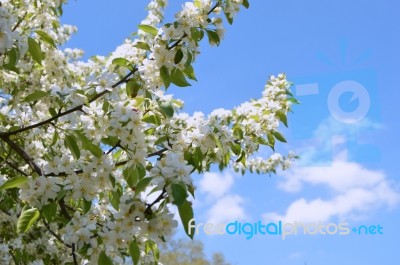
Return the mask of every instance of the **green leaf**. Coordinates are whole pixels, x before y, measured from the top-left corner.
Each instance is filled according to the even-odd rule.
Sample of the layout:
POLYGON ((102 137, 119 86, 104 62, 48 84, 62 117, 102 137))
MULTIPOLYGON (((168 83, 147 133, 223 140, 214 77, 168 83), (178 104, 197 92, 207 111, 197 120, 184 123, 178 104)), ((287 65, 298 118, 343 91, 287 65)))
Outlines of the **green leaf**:
POLYGON ((82 133, 77 133, 78 136, 82 142, 82 148, 87 150, 91 152, 94 156, 98 158, 102 157, 103 153, 103 151, 100 147, 95 144, 93 144, 91 140, 90 140, 82 133))
POLYGON ((178 49, 176 53, 174 58, 174 62, 175 64, 179 64, 180 63, 182 59, 184 54, 183 53, 181 49, 178 49))
POLYGON ((219 46, 220 42, 220 40, 219 36, 215 30, 206 30, 209 40, 209 43, 212 45, 216 44, 215 45, 219 46))
POLYGON ((173 203, 179 207, 181 205, 186 201, 187 195, 186 187, 183 184, 179 183, 173 183, 171 186, 173 198, 173 203))
POLYGON ((248 0, 243 0, 242 5, 247 9, 248 9, 250 5, 249 4, 248 0))
POLYGON ((172 105, 171 101, 165 101, 160 103, 160 107, 167 117, 169 118, 173 117, 174 113, 174 109, 172 105))
POLYGON ((186 68, 190 66, 193 60, 193 57, 191 52, 189 51, 187 51, 187 59, 185 63, 185 66, 186 68))
POLYGON ((185 69, 184 72, 185 74, 189 79, 197 81, 196 77, 195 76, 194 70, 192 65, 189 64, 185 69))
POLYGON ((137 194, 145 190, 151 181, 153 179, 149 177, 145 178, 144 178, 139 181, 137 185, 136 184, 135 193, 137 194))
POLYGON ((24 101, 26 102, 30 102, 39 100, 44 97, 49 95, 49 92, 43 91, 36 91, 32 93, 25 97, 24 101))
POLYGON ((138 170, 136 166, 132 166, 134 167, 129 167, 124 169, 123 174, 124 178, 130 187, 133 187, 138 183, 139 179, 139 174, 138 170))
POLYGON ((142 121, 147 123, 151 123, 156 125, 160 125, 161 123, 160 117, 159 117, 155 115, 147 115, 143 117, 142 121))
POLYGON ((271 145, 272 150, 274 150, 275 143, 275 139, 272 133, 268 132, 267 135, 268 140, 270 147, 271 145))
POLYGON ((40 30, 36 30, 38 31, 35 31, 40 37, 43 41, 49 44, 55 48, 57 48, 56 44, 53 38, 46 33, 46 32, 40 30))
POLYGON ((49 108, 49 112, 53 118, 55 116, 58 114, 56 110, 53 108, 49 108))
POLYGON ((233 18, 230 17, 228 13, 224 12, 226 19, 231 26, 233 23, 233 18))
POLYGON ((166 66, 163 65, 160 69, 160 76, 165 86, 165 88, 168 88, 170 85, 170 77, 169 72, 166 66))
MULTIPOLYGON (((195 227, 191 227, 193 228, 189 231, 189 224, 190 220, 194 217, 192 205, 189 201, 185 201, 185 202, 181 204, 178 208, 178 209, 182 224, 187 235, 192 239, 193 239, 195 231, 195 227)), ((194 226, 194 221, 193 224, 194 226)))
POLYGON ((281 122, 287 127, 288 127, 286 114, 285 113, 281 111, 277 111, 276 114, 276 115, 281 122))
POLYGON ((284 138, 282 134, 276 131, 272 131, 272 133, 276 139, 280 141, 281 142, 285 142, 285 143, 287 142, 285 138, 284 138))
POLYGON ((141 49, 150 51, 151 50, 149 44, 148 44, 144 42, 139 42, 141 41, 137 42, 134 46, 135 47, 141 49))
POLYGON ((105 251, 102 251, 99 256, 98 261, 98 265, 113 265, 113 263, 111 259, 106 255, 105 251))
POLYGON ((121 195, 121 193, 117 191, 110 191, 109 194, 109 198, 110 202, 114 209, 119 210, 119 206, 121 195))
POLYGON ((16 65, 17 61, 17 48, 14 48, 12 49, 7 52, 8 58, 7 68, 12 68, 16 65))
POLYGON ((31 208, 33 209, 29 209, 22 212, 17 222, 17 233, 22 233, 30 229, 32 225, 36 222, 40 215, 40 213, 38 209, 36 208, 31 208))
POLYGON ((92 201, 87 201, 86 199, 82 199, 81 204, 82 202, 82 208, 85 215, 90 209, 92 205, 92 201))
POLYGON ((192 40, 193 38, 196 42, 200 42, 204 36, 204 32, 203 29, 192 28, 191 30, 191 34, 192 40))
POLYGON ((139 264, 140 256, 140 249, 136 241, 132 241, 129 246, 129 253, 132 258, 134 265, 135 265, 139 264))
POLYGON ((117 137, 114 137, 110 136, 106 138, 102 138, 101 141, 103 143, 107 145, 112 146, 116 145, 119 140, 117 137))
POLYGON ((84 149, 89 150, 95 157, 100 158, 102 157, 103 153, 102 149, 98 146, 94 144, 90 143, 83 143, 82 145, 84 149))
POLYGON ((300 104, 300 103, 297 99, 293 98, 287 98, 287 101, 289 101, 295 104, 300 104))
POLYGON ((40 46, 38 42, 32 38, 30 37, 28 37, 28 50, 32 57, 37 63, 41 64, 42 61, 44 57, 40 46))
POLYGON ((146 25, 142 24, 143 25, 138 25, 138 28, 147 33, 154 35, 154 36, 158 34, 158 29, 150 25, 146 25))
POLYGON ((187 81, 183 73, 180 69, 176 68, 174 68, 171 72, 171 77, 170 75, 171 82, 177 86, 182 87, 191 86, 191 84, 187 82, 187 81))
POLYGON ((216 134, 212 134, 212 137, 216 144, 219 149, 222 150, 223 148, 222 144, 219 138, 216 134))
POLYGON ((16 176, 18 177, 14 177, 8 180, 1 186, 0 187, 0 191, 12 188, 18 188, 28 180, 29 179, 25 176, 16 176))
POLYGON ((140 85, 136 80, 132 79, 128 81, 126 85, 126 90, 128 97, 134 98, 136 97, 141 86, 140 85))
POLYGON ((58 207, 56 202, 55 202, 42 206, 41 212, 44 217, 45 217, 48 222, 52 222, 57 213, 57 207, 58 207))
POLYGON ((75 158, 75 159, 79 159, 80 157, 80 150, 77 144, 77 142, 74 136, 70 135, 67 135, 65 139, 65 143, 67 147, 71 152, 75 158))
POLYGON ((148 253, 150 249, 152 251, 155 263, 158 264, 159 255, 159 251, 158 247, 156 243, 150 240, 146 241, 146 252, 148 253))
POLYGON ((128 67, 130 66, 130 62, 126 59, 124 58, 115 58, 114 60, 113 58, 112 64, 115 65, 124 67, 128 67))

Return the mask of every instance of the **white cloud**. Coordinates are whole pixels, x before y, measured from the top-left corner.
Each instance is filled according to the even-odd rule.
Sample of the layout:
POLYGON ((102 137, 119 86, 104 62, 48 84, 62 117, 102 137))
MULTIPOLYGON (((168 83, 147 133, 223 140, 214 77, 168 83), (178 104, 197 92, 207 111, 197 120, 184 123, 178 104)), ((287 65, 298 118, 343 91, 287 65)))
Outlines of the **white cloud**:
POLYGON ((207 222, 215 224, 229 222, 237 220, 242 220, 246 217, 245 211, 243 206, 244 200, 242 197, 237 194, 231 192, 231 188, 233 187, 235 180, 235 176, 232 172, 226 171, 222 173, 216 172, 209 172, 204 174, 198 185, 200 193, 205 194, 205 199, 203 204, 201 205, 207 208, 205 215, 207 222))
POLYGON ((318 148, 313 149, 304 155, 307 161, 316 162, 320 157, 327 158, 327 153, 331 152, 333 146, 338 152, 330 166, 320 167, 305 167, 295 166, 290 170, 283 173, 283 179, 277 186, 284 191, 294 193, 300 191, 308 197, 313 194, 307 192, 307 188, 311 186, 328 190, 324 194, 329 196, 322 198, 316 196, 310 199, 306 199, 302 196, 291 203, 283 214, 275 212, 264 213, 263 217, 268 220, 281 220, 289 222, 297 221, 302 222, 325 222, 337 218, 347 221, 367 217, 375 210, 384 207, 392 208, 400 204, 400 194, 398 188, 390 182, 384 172, 380 170, 371 170, 361 164, 347 161, 347 152, 345 148, 346 137, 354 137, 363 130, 380 127, 366 119, 357 126, 342 125, 331 118, 321 123, 314 133, 314 137, 320 139, 322 145, 318 148))
POLYGON ((325 185, 337 192, 343 192, 349 189, 356 188, 371 188, 385 180, 385 176, 383 172, 379 171, 368 170, 357 163, 338 160, 335 160, 330 167, 296 167, 284 174, 284 180, 278 184, 280 188, 288 192, 296 192, 301 190, 304 183, 315 185, 325 185))
POLYGON ((209 172, 204 174, 199 184, 200 191, 212 196, 213 197, 220 197, 228 192, 231 188, 234 183, 234 179, 233 175, 226 171, 223 174, 219 173, 209 172))
POLYGON ((240 195, 230 194, 219 199, 210 209, 207 214, 208 218, 207 222, 216 224, 221 223, 229 222, 238 220, 242 220, 245 218, 245 214, 244 209, 242 205, 243 203, 243 199, 240 195))

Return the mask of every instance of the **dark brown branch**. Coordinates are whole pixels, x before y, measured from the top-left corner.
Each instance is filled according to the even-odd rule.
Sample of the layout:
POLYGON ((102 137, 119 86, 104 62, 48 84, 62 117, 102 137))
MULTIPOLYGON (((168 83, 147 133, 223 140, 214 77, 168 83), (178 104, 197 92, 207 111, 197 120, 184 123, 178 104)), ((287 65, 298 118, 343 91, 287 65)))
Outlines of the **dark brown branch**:
MULTIPOLYGON (((58 202, 60 206, 60 211, 63 216, 68 220, 71 220, 71 216, 68 212, 64 199, 60 199, 58 202)), ((75 244, 73 242, 71 245, 71 254, 73 258, 74 264, 74 265, 78 265, 78 261, 77 261, 75 244)))
MULTIPOLYGON (((85 106, 88 105, 109 92, 108 90, 104 90, 104 91, 96 95, 87 102, 89 103, 82 104, 70 109, 63 112, 59 112, 58 114, 48 119, 38 123, 12 131, 6 132, 2 132, 0 133, 0 137, 8 136, 13 135, 33 129, 50 123, 55 120, 59 118, 74 112, 80 110, 85 106)), ((135 69, 131 71, 123 78, 119 81, 110 87, 114 88, 127 81, 131 75, 132 76, 137 70, 137 68, 135 68, 135 69)))
POLYGON ((222 1, 217 1, 217 2, 210 10, 207 14, 208 15, 210 15, 216 8, 220 6, 221 2, 222 1))
POLYGON ((28 174, 19 169, 18 166, 6 160, 4 160, 5 163, 16 171, 25 176, 28 176, 28 174))
MULTIPOLYGON (((159 156, 163 154, 165 152, 169 150, 168 148, 164 148, 162 149, 161 149, 148 155, 147 158, 153 157, 155 156, 159 156)), ((63 172, 61 172, 57 174, 51 173, 45 174, 45 176, 58 176, 60 177, 67 176, 67 173, 63 172)), ((122 161, 115 164, 115 167, 123 166, 124 165, 130 161, 128 160, 124 160, 126 161, 122 161)), ((83 170, 81 169, 79 170, 75 170, 74 172, 75 174, 79 174, 83 173, 83 170)))
POLYGON ((147 205, 147 206, 144 213, 147 214, 151 214, 152 212, 151 208, 156 204, 161 201, 161 200, 165 198, 164 197, 166 193, 166 191, 165 187, 164 187, 161 193, 152 203, 148 204, 147 205))
POLYGON ((75 251, 75 244, 72 244, 72 253, 71 254, 73 258, 74 264, 74 265, 78 265, 78 263, 75 251))
POLYGON ((120 145, 121 141, 120 139, 114 146, 105 153, 107 155, 113 152, 116 148, 121 147, 120 145))
MULTIPOLYGON (((183 40, 184 38, 188 36, 185 32, 183 35, 183 36, 170 46, 167 47, 168 50, 170 50, 174 48, 180 44, 183 40)), ((210 15, 216 8, 220 6, 221 2, 219 0, 210 10, 207 14, 208 15, 210 15)))
POLYGON ((28 13, 29 12, 25 12, 24 16, 18 20, 17 24, 12 28, 12 32, 14 32, 19 26, 25 18, 28 13))
POLYGON ((0 135, 0 139, 7 143, 10 147, 12 149, 19 155, 20 155, 23 160, 40 176, 44 174, 43 173, 41 169, 39 167, 27 153, 17 144, 8 137, 9 136, 0 135))
POLYGON ((49 225, 46 221, 45 219, 42 219, 43 222, 49 232, 59 241, 64 245, 68 247, 68 248, 72 248, 72 246, 64 242, 59 235, 58 235, 53 231, 51 229, 49 225))

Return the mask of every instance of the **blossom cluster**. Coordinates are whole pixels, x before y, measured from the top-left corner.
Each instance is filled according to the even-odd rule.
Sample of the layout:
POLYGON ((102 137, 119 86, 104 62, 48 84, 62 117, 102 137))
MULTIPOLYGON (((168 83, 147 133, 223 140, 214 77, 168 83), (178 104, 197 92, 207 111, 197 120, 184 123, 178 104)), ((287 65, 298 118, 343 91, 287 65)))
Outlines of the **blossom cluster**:
POLYGON ((167 91, 171 85, 185 87, 196 79, 193 63, 200 53, 200 45, 205 37, 211 45, 219 45, 224 33, 224 22, 232 23, 241 6, 248 7, 248 0, 197 0, 184 4, 171 23, 162 24, 167 0, 154 0, 149 3, 147 16, 138 27, 137 33, 128 38, 108 56, 95 56, 86 61, 81 60, 83 50, 61 47, 77 29, 60 23, 63 1, 45 0, 30 1, 24 0, 14 1, 4 0, 0 6, 0 141, 0 264, 130 264, 154 264, 159 258, 158 244, 168 241, 180 218, 184 224, 193 217, 192 201, 196 188, 191 174, 209 171, 214 163, 222 169, 230 166, 237 170, 270 173, 280 166, 287 168, 293 155, 285 157, 275 153, 267 160, 255 157, 262 145, 274 149, 276 141, 287 141, 278 130, 281 124, 287 125, 286 115, 295 101, 290 92, 290 85, 284 74, 270 77, 260 99, 248 101, 231 110, 218 109, 207 115, 199 112, 189 115, 182 111, 183 103, 167 91), (178 208, 179 218, 172 213, 172 206, 178 208))

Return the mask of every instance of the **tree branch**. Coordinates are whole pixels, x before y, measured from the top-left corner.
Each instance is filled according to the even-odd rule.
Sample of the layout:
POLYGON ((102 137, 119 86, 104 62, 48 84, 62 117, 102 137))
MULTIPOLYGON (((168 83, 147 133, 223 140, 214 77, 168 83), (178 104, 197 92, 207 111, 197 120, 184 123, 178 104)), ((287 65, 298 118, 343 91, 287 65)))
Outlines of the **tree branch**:
POLYGON ((166 188, 164 187, 161 193, 151 204, 147 204, 147 206, 144 212, 146 214, 151 214, 152 212, 151 208, 157 203, 163 199, 164 199, 164 197, 166 193, 166 188))
MULTIPOLYGON (((108 90, 104 90, 104 91, 98 94, 97 94, 86 103, 82 104, 70 109, 63 112, 60 112, 56 115, 48 119, 38 123, 12 131, 6 132, 2 132, 0 133, 0 137, 15 135, 19 133, 27 131, 47 124, 59 118, 79 110, 82 110, 83 107, 88 105, 109 92, 108 90)), ((119 81, 110 87, 114 88, 127 81, 129 77, 133 75, 137 70, 137 68, 136 68, 131 71, 123 78, 119 81)))
POLYGON ((58 235, 53 231, 51 229, 49 225, 43 217, 42 220, 48 231, 59 241, 64 245, 68 247, 68 248, 72 248, 72 246, 64 242, 59 235, 58 235))
MULTIPOLYGON (((159 156, 163 154, 165 152, 169 150, 168 148, 164 148, 162 149, 161 149, 148 155, 146 158, 154 157, 155 156, 159 156)), ((57 174, 51 173, 45 174, 45 176, 54 176, 63 177, 67 176, 67 173, 63 172, 61 172, 57 174)), ((124 165, 130 161, 128 160, 124 160, 126 161, 122 161, 115 164, 115 167, 123 166, 124 165)), ((79 170, 75 170, 74 172, 75 174, 79 174, 83 173, 83 170, 81 169, 79 170)))
POLYGON ((40 176, 44 175, 43 174, 42 170, 40 168, 26 152, 26 151, 8 137, 9 136, 0 135, 0 139, 7 143, 10 147, 12 149, 19 155, 20 155, 23 160, 40 176))

